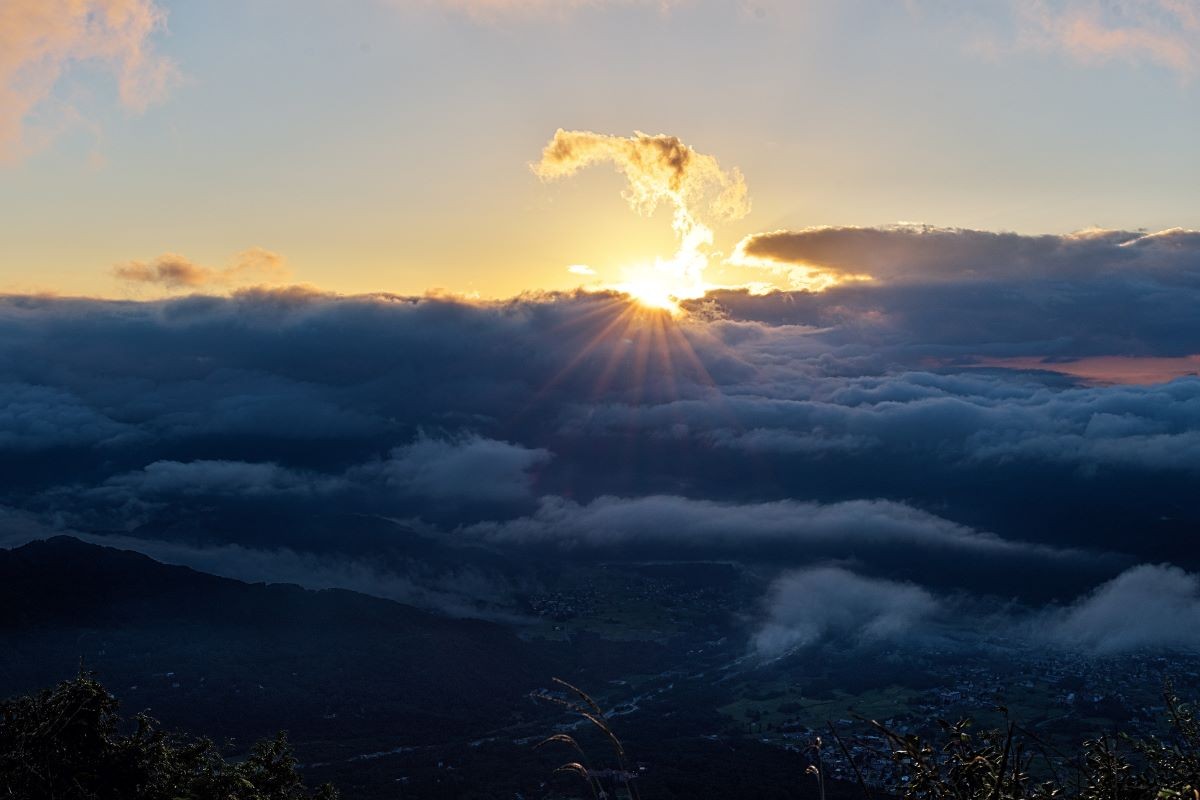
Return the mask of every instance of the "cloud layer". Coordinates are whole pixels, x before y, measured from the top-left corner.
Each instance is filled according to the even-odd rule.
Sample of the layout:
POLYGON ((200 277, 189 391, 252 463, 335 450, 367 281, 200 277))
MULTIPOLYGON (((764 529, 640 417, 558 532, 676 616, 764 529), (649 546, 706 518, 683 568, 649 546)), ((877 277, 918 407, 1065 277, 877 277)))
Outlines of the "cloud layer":
POLYGON ((307 585, 346 585, 495 614, 540 565, 621 560, 735 562, 768 579, 795 572, 772 590, 760 621, 764 653, 815 641, 896 642, 979 620, 961 609, 1016 607, 1009 628, 1033 627, 1072 647, 1098 652, 1137 646, 1193 646, 1187 636, 1167 627, 1140 640, 1112 613, 1125 602, 1190 611, 1192 575, 1200 566, 1189 536, 1200 519, 1191 501, 1200 455, 1200 378, 1175 374, 1153 383, 1114 384, 1056 367, 1114 357, 1176 359, 1200 352, 1194 238, 1185 234, 1030 238, 936 229, 871 231, 886 256, 864 266, 858 228, 797 236, 807 259, 880 272, 876 281, 760 296, 724 290, 689 303, 690 315, 677 320, 633 312, 622 297, 604 292, 528 296, 496 303, 388 296, 340 297, 297 288, 240 290, 224 297, 191 296, 144 303, 14 296, 0 299, 0 493, 6 537, 67 529, 126 542, 240 577, 287 575, 307 585), (814 585, 847 584, 849 618, 817 618, 793 601, 814 585), (1138 580, 1137 564, 1166 564, 1159 580, 1138 580), (891 596, 915 611, 890 618, 881 611, 891 596))

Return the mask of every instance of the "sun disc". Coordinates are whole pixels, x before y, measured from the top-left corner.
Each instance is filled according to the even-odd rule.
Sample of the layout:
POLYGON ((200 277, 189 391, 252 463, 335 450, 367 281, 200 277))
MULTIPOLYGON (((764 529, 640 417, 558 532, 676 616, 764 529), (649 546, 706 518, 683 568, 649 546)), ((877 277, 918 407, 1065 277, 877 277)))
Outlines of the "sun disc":
POLYGON ((701 295, 704 292, 692 283, 660 267, 642 267, 636 269, 626 270, 626 280, 613 287, 627 295, 640 306, 650 309, 666 311, 675 317, 683 313, 678 301, 701 295))

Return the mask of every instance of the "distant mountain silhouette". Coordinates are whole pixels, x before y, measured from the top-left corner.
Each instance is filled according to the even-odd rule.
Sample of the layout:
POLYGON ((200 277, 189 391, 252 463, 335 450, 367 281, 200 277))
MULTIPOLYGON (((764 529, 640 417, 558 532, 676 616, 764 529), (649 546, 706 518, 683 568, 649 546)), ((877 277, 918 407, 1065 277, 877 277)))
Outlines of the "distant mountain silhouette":
POLYGON ((164 722, 192 726, 216 736, 260 737, 282 727, 292 731, 295 739, 417 735, 425 740, 479 730, 506 718, 528 690, 545 679, 546 668, 535 650, 506 627, 486 622, 445 618, 397 603, 342 590, 312 591, 289 585, 249 584, 160 563, 138 553, 99 546, 62 536, 0 552, 0 671, 0 695, 31 689, 74 673, 81 659, 130 705, 146 706, 164 722))

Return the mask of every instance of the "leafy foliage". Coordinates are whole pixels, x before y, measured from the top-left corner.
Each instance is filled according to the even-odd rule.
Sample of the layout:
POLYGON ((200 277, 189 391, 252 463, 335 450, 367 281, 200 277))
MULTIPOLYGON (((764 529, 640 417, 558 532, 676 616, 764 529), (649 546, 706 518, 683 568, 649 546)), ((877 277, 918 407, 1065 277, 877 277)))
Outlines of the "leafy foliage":
POLYGON ((1084 742, 1079 754, 1073 757, 1052 749, 1034 734, 1010 721, 1005 729, 973 733, 970 719, 955 723, 939 722, 943 733, 937 742, 894 732, 877 723, 873 723, 893 745, 892 757, 900 769, 901 779, 891 791, 907 800, 1050 800, 1070 797, 1079 800, 1200 800, 1200 723, 1193 708, 1180 702, 1169 685, 1164 693, 1171 723, 1168 736, 1137 739, 1127 736, 1104 736, 1084 742))
POLYGON ((118 716, 118 702, 98 682, 82 672, 77 677, 35 695, 19 697, 0 703, 0 798, 44 798, 52 800, 278 800, 335 800, 337 793, 328 785, 311 793, 302 783, 285 734, 257 743, 244 761, 228 763, 210 740, 165 733, 148 717, 140 714, 127 724, 118 716))

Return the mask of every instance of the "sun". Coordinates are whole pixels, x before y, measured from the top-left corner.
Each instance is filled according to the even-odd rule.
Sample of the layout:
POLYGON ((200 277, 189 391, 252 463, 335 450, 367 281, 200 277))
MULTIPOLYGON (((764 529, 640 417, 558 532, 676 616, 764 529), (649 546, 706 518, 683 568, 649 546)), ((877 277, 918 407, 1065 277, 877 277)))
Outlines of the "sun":
POLYGON ((616 286, 617 289, 623 292, 640 305, 653 309, 668 311, 673 315, 679 314, 682 310, 668 285, 651 274, 643 274, 616 286))
POLYGON ((673 317, 685 314, 679 301, 702 297, 706 290, 705 284, 700 280, 696 271, 681 268, 677 260, 664 260, 660 259, 651 264, 643 264, 622 269, 624 280, 611 287, 625 294, 642 307, 669 312, 673 317))

